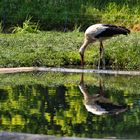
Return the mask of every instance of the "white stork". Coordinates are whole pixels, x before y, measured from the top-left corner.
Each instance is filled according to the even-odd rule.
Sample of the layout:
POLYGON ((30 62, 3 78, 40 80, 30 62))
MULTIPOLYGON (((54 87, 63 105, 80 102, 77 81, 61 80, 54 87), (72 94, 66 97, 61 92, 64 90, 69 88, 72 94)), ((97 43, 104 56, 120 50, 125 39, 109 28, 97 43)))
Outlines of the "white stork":
POLYGON ((126 35, 130 33, 130 30, 125 27, 121 26, 119 26, 108 24, 96 24, 94 25, 93 25, 87 28, 86 32, 85 30, 85 35, 84 42, 80 48, 79 51, 81 58, 81 65, 84 66, 84 54, 86 47, 91 43, 95 43, 93 42, 99 41, 100 43, 100 55, 98 65, 98 69, 100 69, 100 64, 102 60, 103 65, 103 69, 105 69, 105 62, 104 55, 103 40, 105 40, 112 37, 116 35, 120 35, 121 34, 126 35))

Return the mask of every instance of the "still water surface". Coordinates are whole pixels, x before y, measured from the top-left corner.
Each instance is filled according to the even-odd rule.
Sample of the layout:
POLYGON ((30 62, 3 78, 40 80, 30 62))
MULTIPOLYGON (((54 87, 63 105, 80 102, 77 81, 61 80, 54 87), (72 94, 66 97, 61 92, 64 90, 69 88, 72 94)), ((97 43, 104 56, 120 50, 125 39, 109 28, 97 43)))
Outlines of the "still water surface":
POLYGON ((6 74, 0 75, 0 132, 17 132, 37 134, 41 134, 61 136, 70 136, 92 138, 106 138, 110 137, 121 138, 140 138, 140 82, 140 77, 136 76, 115 76, 88 74, 77 74, 55 73, 24 73, 20 74, 6 74))

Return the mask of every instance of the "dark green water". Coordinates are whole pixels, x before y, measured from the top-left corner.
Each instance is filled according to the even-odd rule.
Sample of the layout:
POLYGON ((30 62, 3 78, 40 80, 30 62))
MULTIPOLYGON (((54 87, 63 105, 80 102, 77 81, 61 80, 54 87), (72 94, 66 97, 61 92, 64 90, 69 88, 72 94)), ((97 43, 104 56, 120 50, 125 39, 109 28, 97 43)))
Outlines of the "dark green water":
POLYGON ((37 134, 41 134, 61 136, 70 136, 92 138, 106 138, 110 137, 123 138, 140 138, 140 82, 140 77, 136 76, 132 77, 128 76, 111 76, 88 74, 83 75, 83 80, 82 78, 82 74, 49 73, 48 73, 24 73, 20 74, 8 74, 0 75, 0 132, 17 132, 37 134), (99 108, 100 104, 107 108, 107 112, 99 108), (81 81, 81 87, 78 86, 81 81), (89 107, 95 110, 89 110, 89 107))

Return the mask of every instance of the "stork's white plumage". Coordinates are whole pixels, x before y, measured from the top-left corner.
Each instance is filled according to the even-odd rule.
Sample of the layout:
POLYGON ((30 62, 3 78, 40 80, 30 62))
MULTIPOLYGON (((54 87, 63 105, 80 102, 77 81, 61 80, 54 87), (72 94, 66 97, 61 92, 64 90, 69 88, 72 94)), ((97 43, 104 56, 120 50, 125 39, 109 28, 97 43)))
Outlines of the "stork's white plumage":
POLYGON ((84 54, 85 50, 88 45, 88 44, 93 43, 97 41, 101 42, 100 43, 100 56, 98 64, 98 69, 100 68, 100 64, 102 59, 103 67, 105 70, 105 65, 104 52, 103 43, 102 43, 103 41, 116 35, 120 35, 121 34, 126 35, 130 33, 130 30, 125 27, 121 26, 119 26, 108 24, 96 24, 94 25, 93 25, 87 28, 86 32, 85 30, 85 35, 84 42, 79 50, 79 51, 81 58, 81 64, 83 67, 84 63, 84 54))

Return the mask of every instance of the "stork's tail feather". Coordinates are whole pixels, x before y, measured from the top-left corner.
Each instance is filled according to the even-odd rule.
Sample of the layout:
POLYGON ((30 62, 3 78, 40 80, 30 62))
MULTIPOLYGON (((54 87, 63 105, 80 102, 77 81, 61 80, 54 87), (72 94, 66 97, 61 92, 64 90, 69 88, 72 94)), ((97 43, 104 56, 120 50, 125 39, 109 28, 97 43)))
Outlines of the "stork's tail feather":
POLYGON ((106 33, 108 32, 108 36, 110 32, 110 35, 122 34, 126 35, 130 33, 130 30, 123 26, 118 26, 110 24, 104 24, 105 27, 109 27, 103 32, 107 32, 106 33))
POLYGON ((122 29, 124 35, 130 34, 130 30, 123 26, 117 26, 122 29))

